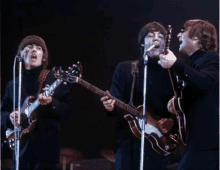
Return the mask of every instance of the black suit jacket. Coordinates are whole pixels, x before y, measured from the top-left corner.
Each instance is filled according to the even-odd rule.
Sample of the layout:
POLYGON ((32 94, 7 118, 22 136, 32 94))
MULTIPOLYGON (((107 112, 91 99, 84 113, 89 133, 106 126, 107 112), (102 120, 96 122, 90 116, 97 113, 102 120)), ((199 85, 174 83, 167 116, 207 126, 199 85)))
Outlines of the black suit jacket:
POLYGON ((196 51, 191 57, 190 55, 191 65, 189 66, 178 61, 178 60, 174 63, 173 68, 181 77, 181 78, 187 82, 187 86, 183 92, 183 109, 185 112, 187 119, 187 130, 188 134, 187 143, 187 149, 198 151, 202 150, 215 149, 219 148, 219 55, 211 50, 206 52, 202 51, 196 51))

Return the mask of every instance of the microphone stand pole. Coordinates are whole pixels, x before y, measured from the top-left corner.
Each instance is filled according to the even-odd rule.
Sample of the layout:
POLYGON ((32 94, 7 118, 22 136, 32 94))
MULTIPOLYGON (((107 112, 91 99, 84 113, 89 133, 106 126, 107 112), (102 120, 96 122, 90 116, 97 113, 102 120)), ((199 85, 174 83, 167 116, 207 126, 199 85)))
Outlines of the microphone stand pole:
MULTIPOLYGON (((20 122, 21 106, 21 86, 22 74, 21 76, 22 70, 22 56, 26 54, 25 53, 21 53, 21 54, 22 55, 18 56, 19 68, 19 78, 18 82, 19 80, 18 93, 18 118, 17 127, 15 124, 15 152, 16 166, 16 170, 19 170, 19 161, 20 145, 20 122)), ((15 90, 14 93, 15 95, 15 90)))
POLYGON ((147 55, 153 48, 158 46, 158 43, 155 42, 154 44, 149 47, 143 55, 144 59, 144 77, 143 94, 143 114, 140 119, 141 136, 141 152, 140 159, 141 157, 140 162, 140 170, 143 170, 144 162, 144 152, 145 136, 145 126, 147 118, 147 115, 145 114, 146 110, 146 97, 147 81, 147 69, 148 57, 147 55))
POLYGON ((147 69, 148 57, 149 56, 145 55, 144 60, 144 80, 143 95, 143 113, 142 117, 140 121, 141 123, 140 128, 141 126, 141 152, 140 159, 141 157, 140 162, 140 170, 143 170, 144 162, 144 149, 145 137, 144 139, 145 135, 145 126, 147 117, 146 117, 147 115, 145 114, 146 108, 146 96, 147 80, 147 69))
MULTIPOLYGON (((13 111, 15 114, 15 75, 16 77, 15 72, 15 68, 16 66, 17 54, 14 59, 13 72, 13 111)), ((15 120, 15 118, 13 123, 14 125, 14 140, 16 140, 16 131, 15 120)), ((16 157, 17 147, 16 146, 16 142, 14 142, 15 146, 15 159, 16 157)))

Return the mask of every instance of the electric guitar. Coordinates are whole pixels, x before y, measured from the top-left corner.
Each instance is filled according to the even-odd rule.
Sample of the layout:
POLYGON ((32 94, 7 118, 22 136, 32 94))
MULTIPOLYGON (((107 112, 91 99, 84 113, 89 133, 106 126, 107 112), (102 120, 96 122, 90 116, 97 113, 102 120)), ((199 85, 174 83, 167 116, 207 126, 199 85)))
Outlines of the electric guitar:
MULTIPOLYGON (((179 79, 178 75, 175 75, 175 73, 172 69, 168 69, 169 76, 171 81, 171 83, 174 93, 173 101, 173 105, 175 108, 175 113, 178 124, 178 131, 179 135, 178 139, 185 147, 186 143, 186 119, 185 114, 181 107, 181 102, 182 96, 183 98, 182 92, 184 89, 186 85, 186 84, 184 81, 180 80, 179 79)), ((164 53, 167 55, 170 44, 172 29, 170 25, 168 27, 168 33, 167 37, 166 42, 164 53)))
MULTIPOLYGON (((146 112, 147 118, 145 128, 145 138, 151 143, 152 147, 155 151, 161 155, 166 156, 167 156, 173 153, 177 146, 178 141, 177 138, 178 134, 172 134, 170 131, 165 134, 161 132, 160 128, 159 127, 158 122, 160 119, 160 117, 155 116, 149 108, 146 108, 146 112)), ((128 121, 130 128, 134 135, 140 139, 141 139, 141 133, 140 122, 139 118, 143 114, 143 110, 142 106, 140 106, 136 108, 134 108, 110 95, 109 96, 108 94, 109 98, 116 100, 115 105, 125 111, 123 113, 125 119, 128 121)), ((82 69, 82 67, 79 61, 76 66, 75 64, 66 71, 61 71, 60 75, 57 78, 64 80, 71 83, 78 83, 80 84, 100 97, 107 96, 107 92, 103 91, 82 79, 82 73, 81 75, 82 69)))
MULTIPOLYGON (((40 104, 38 99, 34 100, 36 98, 33 96, 28 96, 25 100, 21 108, 21 115, 22 115, 28 119, 29 125, 28 127, 23 130, 22 131, 20 137, 20 141, 21 147, 28 134, 29 134, 33 131, 36 125, 38 119, 34 118, 34 111, 40 104)), ((15 150, 15 130, 13 129, 8 128, 6 131, 6 138, 7 138, 9 143, 9 147, 13 150, 15 150)), ((46 89, 44 93, 43 94, 47 96, 52 95, 54 91, 63 81, 64 80, 58 79, 50 86, 46 85, 45 89, 46 89)), ((56 74, 59 74, 59 70, 56 70, 55 76, 56 78, 56 74)), ((21 130, 21 127, 18 128, 21 130)), ((55 70, 54 68, 53 71, 55 70)))

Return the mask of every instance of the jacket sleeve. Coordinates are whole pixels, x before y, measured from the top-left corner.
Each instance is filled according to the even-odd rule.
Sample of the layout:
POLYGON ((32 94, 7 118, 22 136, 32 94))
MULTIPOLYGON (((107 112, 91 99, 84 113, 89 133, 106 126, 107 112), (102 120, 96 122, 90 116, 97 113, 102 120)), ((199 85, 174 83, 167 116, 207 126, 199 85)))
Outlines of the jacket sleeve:
MULTIPOLYGON (((112 79, 112 83, 110 91, 110 94, 114 97, 124 102, 125 102, 125 97, 124 90, 125 82, 124 78, 125 79, 123 71, 121 68, 121 64, 117 64, 119 65, 117 66, 112 79)), ((115 117, 119 115, 122 110, 120 109, 115 105, 114 110, 112 112, 108 112, 107 110, 107 116, 111 117, 115 117)))
POLYGON ((52 99, 51 108, 54 113, 55 114, 60 118, 69 118, 71 114, 71 101, 70 92, 68 86, 68 85, 61 84, 59 88, 57 90, 58 95, 53 97, 52 99))
POLYGON ((208 52, 204 55, 206 55, 205 60, 202 64, 199 71, 177 60, 174 64, 172 68, 177 72, 177 74, 181 76, 187 83, 189 85, 196 89, 206 91, 212 89, 216 86, 219 81, 219 59, 217 53, 212 52, 208 52))
MULTIPOLYGON (((48 105, 44 106, 40 106, 39 110, 37 111, 39 116, 38 117, 46 119, 46 118, 51 119, 55 118, 54 119, 58 120, 63 118, 66 119, 70 117, 72 109, 71 108, 71 97, 68 85, 64 85, 62 82, 54 91, 54 93, 52 96, 52 103, 48 105)), ((52 85, 56 80, 52 74, 53 73, 49 73, 47 80, 45 82, 43 87, 44 87, 46 83, 52 85)))

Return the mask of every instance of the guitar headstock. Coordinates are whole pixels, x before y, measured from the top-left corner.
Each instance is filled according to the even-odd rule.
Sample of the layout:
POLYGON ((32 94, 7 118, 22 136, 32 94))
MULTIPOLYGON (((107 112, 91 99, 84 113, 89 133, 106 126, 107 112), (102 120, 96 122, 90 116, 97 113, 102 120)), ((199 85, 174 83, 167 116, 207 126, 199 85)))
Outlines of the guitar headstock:
POLYGON ((166 42, 165 47, 165 51, 164 49, 165 54, 169 53, 167 51, 170 47, 171 38, 172 30, 171 25, 168 25, 167 32, 166 42))
POLYGON ((77 64, 73 64, 70 68, 69 66, 68 69, 64 71, 60 66, 60 68, 54 67, 53 69, 55 78, 64 80, 65 81, 72 83, 76 82, 78 77, 82 77, 82 66, 80 62, 78 60, 77 64))

